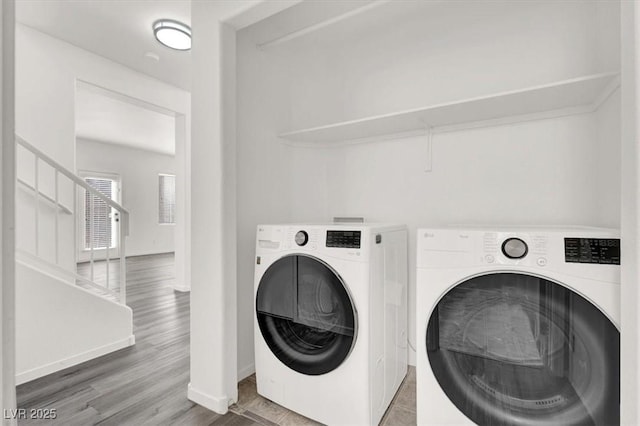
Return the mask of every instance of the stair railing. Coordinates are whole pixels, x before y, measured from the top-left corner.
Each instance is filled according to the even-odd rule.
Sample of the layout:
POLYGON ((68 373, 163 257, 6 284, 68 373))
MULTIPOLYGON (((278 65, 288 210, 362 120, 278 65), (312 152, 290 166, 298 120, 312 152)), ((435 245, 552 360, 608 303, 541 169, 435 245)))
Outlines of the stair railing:
MULTIPOLYGON (((65 269, 75 277, 76 281, 84 285, 96 287, 104 293, 110 295, 122 304, 126 304, 126 268, 125 243, 126 237, 129 233, 129 212, 121 205, 94 188, 85 181, 16 134, 16 143, 34 155, 34 173, 32 185, 19 177, 17 183, 33 193, 34 201, 34 222, 35 230, 34 253, 28 253, 29 256, 37 258, 44 262, 53 263, 54 269, 65 269), (104 285, 97 284, 94 280, 95 258, 94 235, 88 235, 90 256, 90 266, 89 277, 78 275, 77 270, 71 271, 61 266, 59 249, 60 225, 60 212, 75 216, 73 226, 75 235, 78 205, 78 188, 89 193, 90 225, 87 230, 93 234, 94 229, 93 222, 95 199, 99 200, 111 208, 119 224, 119 231, 116 238, 116 244, 119 259, 118 283, 119 287, 117 292, 111 289, 110 282, 110 247, 105 248, 105 275, 106 281, 104 285), (41 216, 41 206, 44 203, 54 207, 54 215, 53 236, 55 240, 54 249, 54 261, 47 260, 40 252, 41 216), (53 195, 44 193, 40 186, 41 161, 53 169, 53 195), (67 178, 73 185, 73 205, 69 206, 60 200, 60 195, 59 191, 61 180, 67 178)), ((73 251, 73 259, 76 258, 78 239, 74 237, 73 251)))

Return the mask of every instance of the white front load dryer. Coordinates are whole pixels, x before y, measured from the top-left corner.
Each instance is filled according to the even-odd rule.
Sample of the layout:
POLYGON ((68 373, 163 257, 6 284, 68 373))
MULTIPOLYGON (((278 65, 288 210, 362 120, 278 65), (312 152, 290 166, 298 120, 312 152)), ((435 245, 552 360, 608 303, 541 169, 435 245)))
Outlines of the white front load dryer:
POLYGON ((407 367, 406 303, 407 291, 407 232, 405 226, 364 224, 336 224, 332 225, 259 225, 257 231, 255 282, 255 358, 257 389, 260 395, 304 416, 329 425, 377 425, 406 375, 407 367))
POLYGON ((419 229, 417 236, 417 419, 419 425, 614 425, 619 425, 620 337, 620 239, 616 231, 593 228, 543 229, 503 229, 419 229))

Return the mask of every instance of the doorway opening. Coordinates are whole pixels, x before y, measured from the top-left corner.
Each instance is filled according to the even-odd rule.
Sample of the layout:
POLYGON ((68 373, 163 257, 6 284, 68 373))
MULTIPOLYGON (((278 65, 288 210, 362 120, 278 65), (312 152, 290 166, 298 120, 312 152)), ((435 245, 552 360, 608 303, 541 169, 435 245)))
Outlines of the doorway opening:
MULTIPOLYGON (((124 256, 140 256, 165 253, 176 253, 174 269, 176 277, 176 290, 183 290, 188 281, 184 250, 186 246, 187 189, 186 122, 183 115, 140 99, 79 80, 76 84, 76 167, 81 178, 107 197, 112 199, 129 211, 129 227, 124 256)), ((121 249, 117 244, 118 228, 123 225, 117 211, 87 194, 79 194, 76 247, 78 265, 92 259, 98 262, 119 258, 121 249)))
MULTIPOLYGON (((106 251, 110 250, 109 257, 113 259, 118 257, 118 238, 120 218, 120 213, 100 198, 86 190, 79 190, 83 193, 78 196, 78 209, 77 222, 79 239, 78 243, 78 262, 86 262, 92 258, 101 260, 106 258, 106 251)), ((121 204, 121 184, 119 175, 84 171, 80 171, 79 176, 88 184, 109 199, 121 204)))

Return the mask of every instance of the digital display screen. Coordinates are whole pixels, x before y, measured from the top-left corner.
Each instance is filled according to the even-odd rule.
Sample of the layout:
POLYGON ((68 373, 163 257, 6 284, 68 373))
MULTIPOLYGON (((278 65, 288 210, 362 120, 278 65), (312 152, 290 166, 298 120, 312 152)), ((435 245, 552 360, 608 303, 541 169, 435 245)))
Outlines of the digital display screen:
POLYGON ((620 265, 620 239, 579 238, 565 238, 565 262, 570 263, 612 264, 620 265))
POLYGON ((361 236, 361 231, 334 231, 328 230, 326 237, 326 247, 351 248, 360 248, 361 236))

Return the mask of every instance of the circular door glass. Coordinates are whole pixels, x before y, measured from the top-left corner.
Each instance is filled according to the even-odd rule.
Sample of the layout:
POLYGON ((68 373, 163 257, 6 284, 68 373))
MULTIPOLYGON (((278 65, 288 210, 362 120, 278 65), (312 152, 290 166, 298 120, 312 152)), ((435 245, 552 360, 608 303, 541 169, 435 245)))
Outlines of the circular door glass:
POLYGON ((337 368, 348 356, 354 344, 356 335, 356 312, 352 301, 341 279, 330 267, 320 260, 312 257, 300 255, 290 255, 277 260, 266 270, 259 284, 256 299, 256 311, 259 328, 266 343, 275 356, 287 366, 298 372, 309 375, 318 375, 327 373, 337 368))
POLYGON ((431 368, 439 384, 450 400, 468 417, 477 424, 506 425, 619 425, 619 376, 620 334, 614 325, 598 308, 576 293, 554 282, 525 274, 500 273, 475 277, 455 287, 442 298, 430 317, 426 338, 426 347, 431 368))

